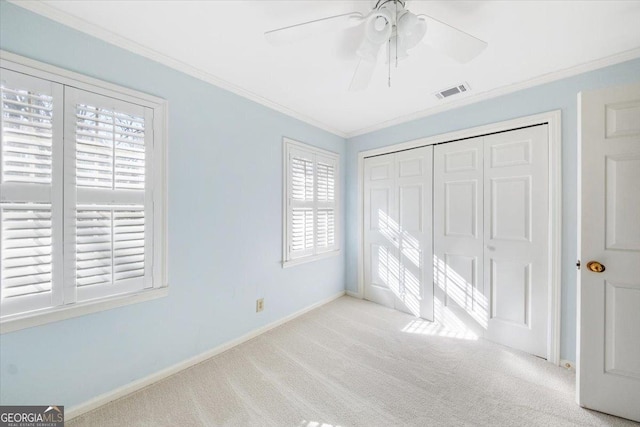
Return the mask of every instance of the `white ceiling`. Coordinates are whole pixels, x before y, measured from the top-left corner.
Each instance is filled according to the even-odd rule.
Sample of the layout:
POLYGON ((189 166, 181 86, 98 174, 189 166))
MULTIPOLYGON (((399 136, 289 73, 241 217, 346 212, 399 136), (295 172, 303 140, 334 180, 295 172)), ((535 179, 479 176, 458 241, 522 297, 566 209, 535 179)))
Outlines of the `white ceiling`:
POLYGON ((264 40, 264 31, 322 17, 355 11, 366 13, 370 10, 370 1, 72 1, 48 0, 39 5, 28 2, 16 3, 156 59, 342 135, 350 136, 446 108, 447 103, 461 104, 461 98, 502 91, 509 87, 554 73, 624 52, 619 58, 627 59, 640 55, 640 1, 407 1, 407 7, 415 13, 425 13, 466 31, 488 42, 488 48, 469 64, 461 65, 424 45, 417 46, 392 74, 392 88, 387 87, 387 66, 380 63, 371 86, 366 92, 349 92, 348 87, 357 62, 354 52, 361 37, 359 27, 305 40, 289 46, 273 47, 264 40), (437 100, 433 93, 465 81, 470 84, 472 92, 443 101, 437 100))

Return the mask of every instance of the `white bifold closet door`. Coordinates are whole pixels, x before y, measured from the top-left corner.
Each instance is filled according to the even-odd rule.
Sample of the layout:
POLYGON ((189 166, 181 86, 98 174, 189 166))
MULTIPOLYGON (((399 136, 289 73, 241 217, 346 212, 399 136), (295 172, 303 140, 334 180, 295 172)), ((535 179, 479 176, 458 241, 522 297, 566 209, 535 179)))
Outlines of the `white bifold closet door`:
POLYGON ((435 305, 438 316, 437 321, 445 325, 457 321, 481 336, 487 325, 487 312, 488 302, 484 285, 483 264, 484 245, 483 240, 484 213, 483 206, 483 137, 437 145, 434 151, 434 255, 435 305))
POLYGON ((434 218, 435 306, 442 322, 461 322, 488 339, 543 357, 547 355, 549 203, 548 196, 548 125, 543 125, 438 145, 434 151, 434 218))
POLYGON ((433 306, 432 227, 432 158, 433 148, 429 146, 364 159, 364 237, 365 299, 430 320, 434 319, 433 306))

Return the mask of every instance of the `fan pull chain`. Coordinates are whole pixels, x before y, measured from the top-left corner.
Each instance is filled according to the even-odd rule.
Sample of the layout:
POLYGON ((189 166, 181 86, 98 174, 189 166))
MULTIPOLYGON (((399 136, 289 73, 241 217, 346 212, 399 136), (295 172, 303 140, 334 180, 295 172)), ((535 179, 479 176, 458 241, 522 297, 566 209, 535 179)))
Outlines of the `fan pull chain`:
POLYGON ((389 39, 388 44, 389 42, 388 51, 388 86, 390 89, 391 85, 391 43, 391 39, 389 39))
POLYGON ((398 65, 398 15, 398 3, 396 0, 395 5, 396 10, 395 19, 395 26, 394 24, 396 34, 395 39, 395 66, 397 69, 398 65))
POLYGON ((398 65, 398 41, 397 30, 397 26, 396 28, 395 46, 395 66, 397 69, 398 65))

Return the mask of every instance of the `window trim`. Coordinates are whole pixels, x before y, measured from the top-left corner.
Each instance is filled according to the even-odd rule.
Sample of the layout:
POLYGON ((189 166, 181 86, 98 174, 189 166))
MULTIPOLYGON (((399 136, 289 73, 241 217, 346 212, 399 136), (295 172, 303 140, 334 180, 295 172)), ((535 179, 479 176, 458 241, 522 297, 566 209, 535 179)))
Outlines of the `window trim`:
POLYGON ((154 286, 144 290, 66 305, 61 305, 44 309, 10 315, 0 321, 0 334, 6 333, 61 320, 163 297, 168 294, 167 271, 167 172, 168 102, 160 98, 47 64, 0 49, 0 67, 5 69, 79 89, 118 99, 152 109, 154 113, 153 129, 153 195, 152 199, 153 219, 153 270, 154 286))
MULTIPOLYGON (((283 207, 282 214, 282 268, 286 268, 306 263, 339 255, 341 252, 341 189, 340 166, 340 154, 335 152, 330 151, 286 137, 283 137, 283 148, 282 181, 283 185, 282 198, 283 207), (335 196, 335 233, 336 249, 296 258, 289 258, 289 201, 290 178, 289 173, 289 155, 291 150, 300 150, 334 160, 336 164, 334 198, 335 196)), ((315 246, 316 237, 315 232, 313 237, 315 246)), ((314 222, 317 220, 314 214, 314 222)))

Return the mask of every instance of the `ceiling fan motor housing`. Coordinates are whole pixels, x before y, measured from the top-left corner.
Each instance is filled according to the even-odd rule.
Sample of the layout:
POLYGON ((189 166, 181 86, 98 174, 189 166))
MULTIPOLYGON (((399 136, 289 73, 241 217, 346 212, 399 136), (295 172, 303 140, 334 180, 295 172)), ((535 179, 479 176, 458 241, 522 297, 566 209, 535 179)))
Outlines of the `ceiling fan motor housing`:
POLYGON ((403 8, 403 10, 406 4, 406 1, 402 0, 374 0, 373 3, 373 9, 379 9, 382 7, 387 6, 390 4, 394 7, 399 6, 403 8))

